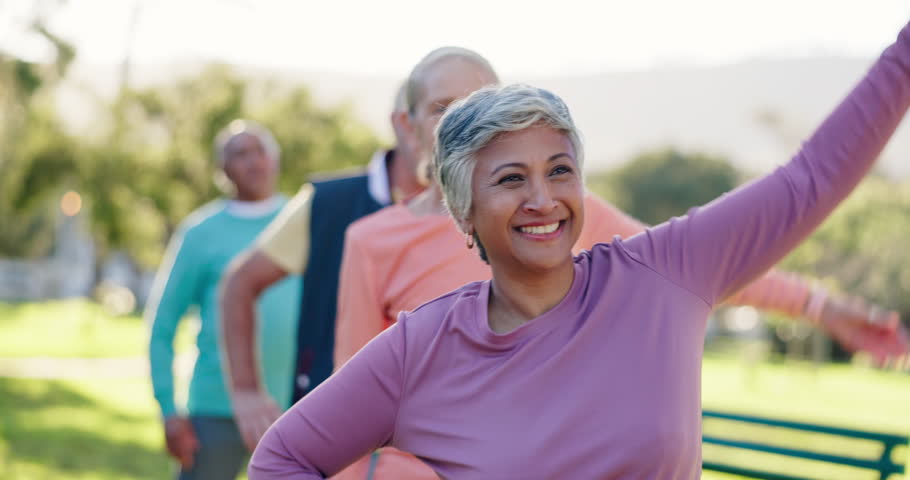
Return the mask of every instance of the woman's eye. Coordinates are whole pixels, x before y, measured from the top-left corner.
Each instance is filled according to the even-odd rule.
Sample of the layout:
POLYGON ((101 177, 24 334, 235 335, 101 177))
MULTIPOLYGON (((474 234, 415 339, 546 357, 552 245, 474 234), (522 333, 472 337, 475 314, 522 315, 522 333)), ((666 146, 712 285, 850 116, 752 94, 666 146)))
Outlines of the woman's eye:
POLYGON ((573 170, 570 167, 561 165, 556 167, 551 171, 551 175, 559 175, 567 173, 569 173, 573 170))
POLYGON ((515 174, 511 174, 503 177, 499 180, 498 184, 501 184, 514 182, 521 181, 522 179, 521 175, 515 174))

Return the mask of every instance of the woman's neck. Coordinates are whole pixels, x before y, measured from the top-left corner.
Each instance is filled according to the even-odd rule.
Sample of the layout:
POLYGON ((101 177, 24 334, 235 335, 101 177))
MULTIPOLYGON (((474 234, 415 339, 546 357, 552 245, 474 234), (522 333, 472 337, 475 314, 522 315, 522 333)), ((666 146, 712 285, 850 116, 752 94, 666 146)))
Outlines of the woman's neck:
POLYGON ((575 274, 574 263, 570 257, 563 265, 546 272, 529 272, 525 270, 492 266, 493 278, 488 306, 488 321, 491 329, 497 333, 506 333, 543 314, 559 304, 571 288, 575 274))

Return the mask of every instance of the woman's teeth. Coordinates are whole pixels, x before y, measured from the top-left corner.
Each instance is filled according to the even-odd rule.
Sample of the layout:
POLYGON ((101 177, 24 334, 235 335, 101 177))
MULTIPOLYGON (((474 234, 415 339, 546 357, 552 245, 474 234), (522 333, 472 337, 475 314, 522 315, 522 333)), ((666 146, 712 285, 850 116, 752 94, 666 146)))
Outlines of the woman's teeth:
POLYGON ((559 222, 546 225, 532 226, 525 226, 519 228, 522 233, 541 235, 539 234, 546 234, 551 233, 557 230, 559 226, 559 222))

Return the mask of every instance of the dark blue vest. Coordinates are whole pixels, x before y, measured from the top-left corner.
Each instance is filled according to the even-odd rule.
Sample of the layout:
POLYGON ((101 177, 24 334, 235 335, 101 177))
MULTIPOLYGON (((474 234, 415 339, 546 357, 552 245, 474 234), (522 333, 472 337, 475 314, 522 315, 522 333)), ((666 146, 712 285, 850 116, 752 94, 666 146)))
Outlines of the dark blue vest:
POLYGON ((333 368, 333 358, 336 306, 344 237, 347 227, 356 220, 378 210, 383 207, 369 194, 367 174, 358 174, 347 177, 330 179, 313 183, 314 191, 311 214, 309 255, 303 279, 303 290, 298 331, 297 365, 293 388, 293 402, 297 401, 331 375, 333 368))

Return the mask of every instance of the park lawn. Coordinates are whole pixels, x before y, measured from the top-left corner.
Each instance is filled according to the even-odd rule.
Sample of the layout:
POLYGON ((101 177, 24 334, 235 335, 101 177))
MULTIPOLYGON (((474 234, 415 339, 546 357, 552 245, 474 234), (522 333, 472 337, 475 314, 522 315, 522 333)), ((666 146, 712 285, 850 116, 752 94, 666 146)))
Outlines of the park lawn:
MULTIPOLYGON (((0 378, 0 479, 165 479, 171 477, 171 465, 164 453, 157 413, 146 377, 117 380, 49 380, 0 378)), ((736 358, 709 356, 705 359, 703 375, 703 401, 706 408, 889 432, 910 435, 910 417, 906 414, 910 399, 910 378, 905 374, 875 371, 853 366, 825 366, 815 371, 803 364, 762 364, 746 369, 736 358)), ((745 453, 743 459, 764 466, 823 479, 860 479, 873 477, 854 470, 831 470, 814 465, 790 464, 778 458, 745 453)), ((777 435, 776 441, 826 443, 823 436, 814 435, 807 438, 777 435)), ((707 446, 704 457, 728 460, 735 454, 707 446)), ((843 451, 859 451, 866 447, 835 443, 824 446, 843 451)), ((713 480, 733 477, 706 472, 704 478, 713 480)), ((719 428, 707 422, 706 433, 719 428)), ((747 431, 748 438, 755 438, 760 432, 747 431)))
POLYGON ((113 380, 57 380, 0 378, 0 479, 33 480, 72 479, 77 480, 174 479, 174 465, 164 451, 163 438, 157 407, 153 400, 149 381, 145 377, 113 380))
POLYGON ((172 467, 163 451, 160 426, 148 381, 144 378, 108 380, 47 380, 0 378, 0 450, 0 479, 56 479, 61 478, 86 480, 119 479, 169 479, 172 467))
MULTIPOLYGON (((147 355, 148 327, 139 315, 115 316, 110 314, 99 304, 83 299, 73 299, 36 303, 0 303, 0 357, 118 357, 147 355)), ((178 330, 175 346, 177 352, 189 351, 194 342, 198 326, 196 321, 182 321, 178 330)))
MULTIPOLYGON (((765 363, 752 367, 728 356, 724 357, 707 355, 705 359, 703 373, 703 407, 708 409, 895 434, 910 437, 910 417, 907 413, 910 402, 910 374, 880 371, 857 365, 839 364, 815 368, 807 362, 765 363)), ((810 448, 818 452, 878 458, 882 450, 872 442, 849 440, 818 434, 785 433, 768 427, 738 425, 709 419, 704 423, 704 433, 723 436, 734 435, 741 440, 749 440, 796 448, 810 448)), ((704 445, 703 458, 741 466, 748 466, 791 474, 797 472, 812 478, 839 480, 877 479, 878 475, 866 470, 826 465, 810 461, 793 459, 712 445, 704 445)), ((899 464, 907 462, 907 447, 900 447, 892 455, 899 464)), ((741 478, 706 471, 704 479, 741 478)))

